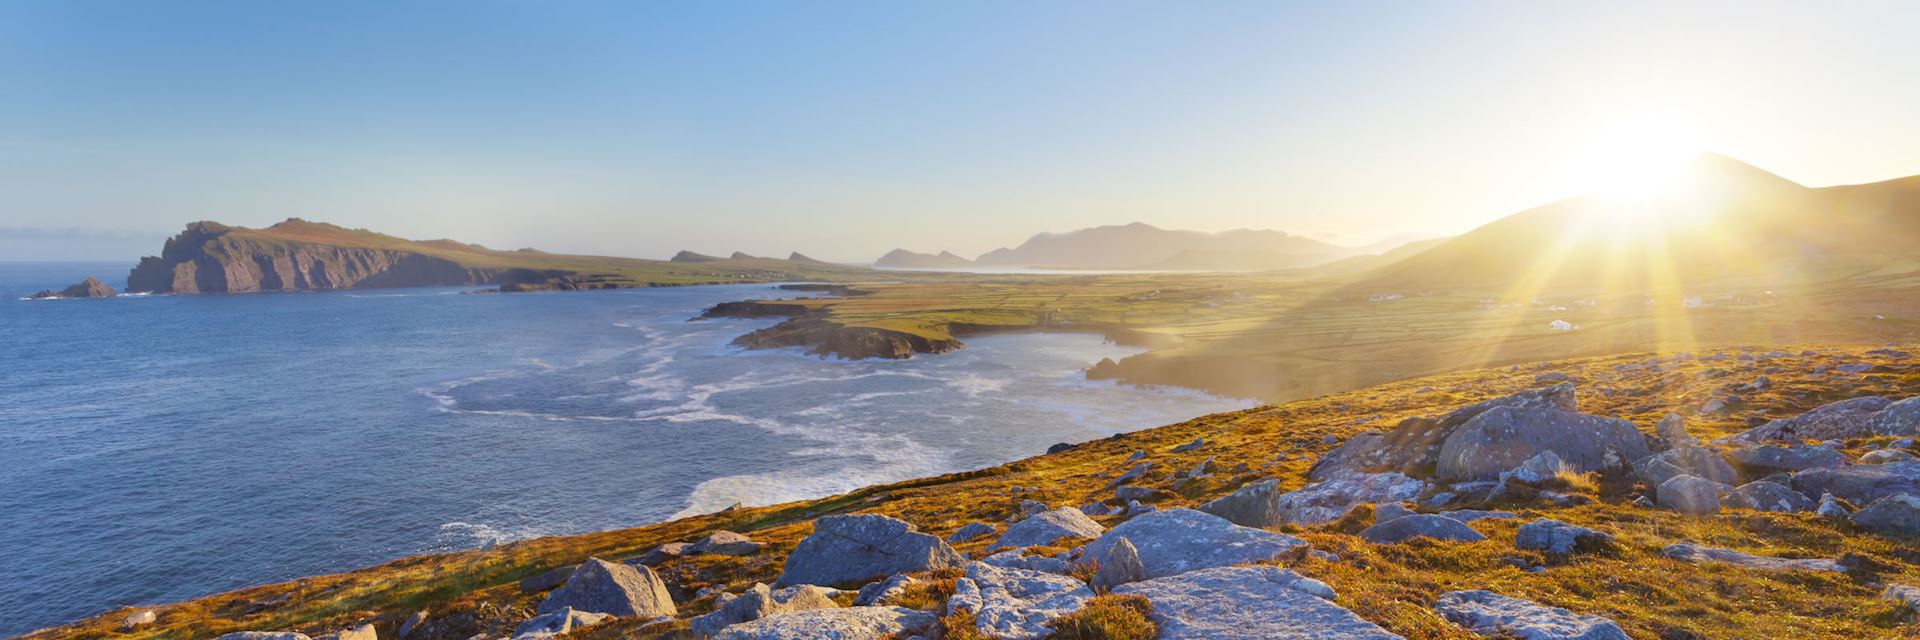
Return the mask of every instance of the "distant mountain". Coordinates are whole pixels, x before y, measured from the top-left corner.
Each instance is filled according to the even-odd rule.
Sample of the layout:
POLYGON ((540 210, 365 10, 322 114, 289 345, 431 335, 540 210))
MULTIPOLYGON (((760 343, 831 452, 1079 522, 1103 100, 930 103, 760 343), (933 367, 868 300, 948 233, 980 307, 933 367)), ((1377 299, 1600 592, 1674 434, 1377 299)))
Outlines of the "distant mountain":
POLYGON ((1689 165, 1668 188, 1636 196, 1600 194, 1571 198, 1501 218, 1382 269, 1369 277, 1387 285, 1427 288, 1512 285, 1523 280, 1531 288, 1562 287, 1657 288, 1736 276, 1784 276, 1795 267, 1784 262, 1857 255, 1910 253, 1920 249, 1920 176, 1859 185, 1810 188, 1725 156, 1705 153, 1689 165))
POLYGON ((702 254, 686 250, 683 250, 678 252, 670 258, 670 262, 689 263, 693 263, 710 262, 722 260, 720 257, 702 254))
POLYGON ((787 259, 788 261, 802 263, 818 265, 831 265, 831 263, 812 258, 798 252, 792 252, 787 259))
POLYGON ((919 253, 903 249, 894 249, 877 260, 874 266, 890 268, 950 268, 971 266, 975 262, 943 250, 938 254, 919 253))
POLYGON ((1040 233, 1014 249, 1000 248, 979 257, 978 262, 985 265, 1110 269, 1199 270, 1244 271, 1307 267, 1362 253, 1356 249, 1337 246, 1314 239, 1270 230, 1236 230, 1214 233, 1184 230, 1168 230, 1138 222, 1121 226, 1103 226, 1062 233, 1040 233))

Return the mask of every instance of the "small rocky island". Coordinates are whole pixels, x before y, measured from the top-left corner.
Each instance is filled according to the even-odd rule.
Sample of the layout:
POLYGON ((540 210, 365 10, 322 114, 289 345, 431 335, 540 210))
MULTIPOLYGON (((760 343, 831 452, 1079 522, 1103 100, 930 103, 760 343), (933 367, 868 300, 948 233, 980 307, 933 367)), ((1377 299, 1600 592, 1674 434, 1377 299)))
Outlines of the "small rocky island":
POLYGON ((44 290, 32 295, 32 299, 109 298, 117 296, 118 292, 93 276, 87 276, 83 281, 57 292, 49 290, 44 290))

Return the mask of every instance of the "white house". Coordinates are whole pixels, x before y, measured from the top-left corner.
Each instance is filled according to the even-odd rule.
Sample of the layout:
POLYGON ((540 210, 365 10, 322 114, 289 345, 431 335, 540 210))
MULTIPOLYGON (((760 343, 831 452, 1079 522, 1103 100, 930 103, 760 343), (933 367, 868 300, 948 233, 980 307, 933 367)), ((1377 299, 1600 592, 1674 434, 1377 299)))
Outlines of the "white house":
POLYGON ((1573 324, 1564 320, 1556 319, 1548 324, 1548 329, 1552 331, 1572 331, 1578 328, 1578 325, 1573 324))

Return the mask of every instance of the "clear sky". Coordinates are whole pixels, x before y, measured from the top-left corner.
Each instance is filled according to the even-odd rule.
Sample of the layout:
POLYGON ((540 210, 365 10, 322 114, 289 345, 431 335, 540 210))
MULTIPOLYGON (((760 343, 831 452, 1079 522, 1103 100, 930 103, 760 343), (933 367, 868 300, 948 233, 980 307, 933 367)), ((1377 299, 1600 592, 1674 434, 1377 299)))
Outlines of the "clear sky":
POLYGON ((1192 229, 1268 228, 1324 234, 1355 244, 1401 230, 1450 233, 1584 189, 1593 149, 1623 135, 1667 130, 1809 185, 1864 182, 1920 172, 1920 2, 1326 2, 545 2, 256 2, 9 0, 0 3, 0 252, 0 259, 124 257, 127 236, 159 238, 198 218, 258 227, 292 215, 419 238, 451 237, 500 247, 663 257, 680 248, 868 260, 895 246, 974 254, 1042 232, 1136 221, 1192 229))

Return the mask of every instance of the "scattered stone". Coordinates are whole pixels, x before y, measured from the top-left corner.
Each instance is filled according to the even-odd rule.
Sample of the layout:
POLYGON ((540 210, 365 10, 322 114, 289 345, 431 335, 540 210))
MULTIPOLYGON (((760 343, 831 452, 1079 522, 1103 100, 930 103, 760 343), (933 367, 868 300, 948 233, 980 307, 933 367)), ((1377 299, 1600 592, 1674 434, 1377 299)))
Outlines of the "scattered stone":
POLYGON ((1081 512, 1091 517, 1111 515, 1125 510, 1120 507, 1112 507, 1100 502, 1091 502, 1077 507, 1081 512))
POLYGON ((1516 533, 1515 546, 1522 549, 1542 550, 1561 555, 1571 554, 1578 550, 1588 550, 1610 546, 1614 540, 1609 534, 1589 528, 1577 526, 1555 520, 1542 518, 1521 526, 1516 533))
POLYGON ((1456 409, 1437 419, 1420 417, 1404 419, 1389 433, 1362 432, 1320 458, 1309 471, 1308 480, 1319 481, 1354 473, 1394 472, 1413 473, 1434 467, 1443 444, 1461 425, 1490 409, 1499 407, 1546 408, 1568 411, 1576 410, 1574 388, 1571 383, 1562 383, 1456 409))
POLYGON ((1902 604, 1911 612, 1920 613, 1920 588, 1906 585, 1895 584, 1887 587, 1880 597, 1902 604))
POLYGON ((1551 450, 1540 452, 1505 474, 1505 477, 1525 484, 1534 485, 1542 484, 1558 476, 1567 465, 1551 450))
POLYGON ((1748 483, 1735 488, 1728 496, 1724 506, 1770 512, 1791 513, 1812 510, 1815 506, 1814 500, 1780 483, 1762 480, 1748 483))
POLYGON ((1336 554, 1318 549, 1308 549, 1307 555, 1325 562, 1333 563, 1334 562, 1340 562, 1340 557, 1336 554))
POLYGON ((717 598, 713 612, 689 619, 691 630, 702 637, 713 636, 729 626, 760 619, 780 613, 840 607, 823 589, 812 585, 800 585, 775 592, 764 583, 756 583, 738 596, 723 594, 717 598))
POLYGON ((1133 463, 1142 460, 1146 455, 1146 451, 1138 449, 1131 453, 1125 463, 1133 463))
POLYGON ((1332 592, 1324 584, 1302 577, 1286 569, 1265 565, 1211 568, 1124 585, 1113 590, 1115 594, 1144 596, 1152 605, 1151 619, 1159 629, 1158 640, 1257 640, 1280 639, 1349 640, 1397 640, 1401 638, 1329 601, 1324 594, 1332 592))
POLYGON ((1204 437, 1200 437, 1188 443, 1174 447, 1173 450, 1174 453, 1183 453, 1193 451, 1205 447, 1208 443, 1204 437))
POLYGON ((850 514, 821 517, 815 520, 813 532, 799 543, 788 557, 775 586, 806 584, 829 586, 906 573, 961 566, 963 559, 940 538, 918 532, 914 525, 889 517, 871 514, 850 514))
POLYGON ((1725 549, 1702 546, 1691 543, 1676 543, 1663 549, 1662 554, 1674 559, 1696 563, 1721 563, 1749 569, 1764 570, 1804 570, 1842 573, 1846 569, 1835 559, 1792 559, 1758 556, 1725 549))
POLYGON ((905 593, 908 587, 920 581, 908 575, 899 574, 882 581, 869 584, 860 588, 854 601, 855 606, 880 606, 887 605, 905 593))
POLYGON ((1572 470, 1578 472, 1603 471, 1644 457, 1650 452, 1645 438, 1628 421, 1544 408, 1496 407, 1472 418, 1447 437, 1439 450, 1436 474, 1443 478, 1459 480, 1480 480, 1493 479, 1544 451, 1552 451, 1572 470))
POLYGON ((1037 514, 1045 512, 1051 509, 1050 505, 1033 499, 1023 499, 1017 508, 1014 514, 1007 519, 1007 522, 1014 523, 1024 520, 1037 514))
POLYGON ((1666 462, 1688 474, 1724 484, 1739 484, 1740 477, 1733 467, 1716 451, 1704 447, 1690 446, 1680 446, 1652 456, 1649 460, 1658 460, 1666 462))
POLYGON ((1637 463, 1635 469, 1637 477, 1649 487, 1656 488, 1668 480, 1683 475, 1688 475, 1688 471, 1658 457, 1649 457, 1637 463))
POLYGON ((1780 446, 1768 445, 1730 451, 1729 456, 1743 467, 1762 473, 1781 471, 1795 472, 1809 469, 1838 467, 1847 465, 1847 455, 1829 448, 1803 445, 1780 446))
POLYGON ((1416 513, 1402 504, 1397 502, 1377 505, 1374 511, 1374 523, 1378 524, 1416 513))
POLYGON ((690 555, 719 555, 740 556, 753 554, 765 547, 766 543, 753 541, 746 536, 734 532, 722 530, 714 532, 694 543, 684 551, 690 555))
MULTIPOLYGON (((1833 370, 1843 373, 1850 373, 1854 374, 1865 373, 1872 371, 1873 365, 1861 363, 1849 363, 1835 366, 1833 370)), ((1880 315, 1875 317, 1880 320, 1880 315)))
POLYGON ((1109 590, 1120 585, 1140 581, 1147 579, 1145 568, 1140 559, 1137 549, 1125 537, 1120 537, 1107 547, 1106 554, 1098 559, 1098 568, 1096 574, 1090 582, 1091 586, 1097 589, 1109 590))
POLYGON ((424 624, 428 617, 428 612, 423 609, 412 614, 399 625, 396 630, 396 635, 400 638, 407 638, 411 636, 414 631, 419 629, 424 624))
POLYGON ((334 635, 335 640, 379 640, 375 627, 372 623, 361 623, 361 624, 343 629, 334 635))
POLYGON ((1718 397, 1713 397, 1706 402, 1696 411, 1701 415, 1709 415, 1718 413, 1724 411, 1728 405, 1726 401, 1718 397))
POLYGON ((683 557, 692 544, 680 542, 663 544, 637 557, 628 559, 623 562, 630 565, 645 566, 655 566, 672 559, 683 557))
POLYGON ((1231 494, 1202 505, 1201 511, 1221 516, 1237 524, 1258 527, 1271 527, 1286 524, 1317 524, 1335 520, 1357 505, 1411 500, 1424 490, 1424 483, 1396 472, 1370 474, 1353 474, 1321 481, 1291 492, 1281 493, 1277 491, 1277 480, 1269 479, 1242 488, 1231 494))
POLYGON ((550 590, 560 586, 572 575, 579 565, 570 565, 555 568, 539 574, 519 580, 518 587, 522 593, 536 593, 550 590))
POLYGON ((1889 436, 1897 436, 1920 435, 1920 396, 1915 396, 1892 403, 1868 419, 1868 428, 1874 435, 1889 436))
POLYGON ((1920 535, 1920 495, 1910 494, 1899 494, 1884 497, 1874 501, 1852 515, 1851 519, 1856 525, 1876 533, 1892 535, 1920 535))
POLYGON ((665 585, 650 567, 610 563, 597 558, 589 558, 568 579, 563 586, 553 591, 539 604, 536 613, 545 614, 570 608, 581 611, 610 614, 619 617, 651 618, 676 615, 676 608, 665 585))
POLYGON ((1734 436, 1736 440, 1751 442, 1792 442, 1865 437, 1873 434, 1868 425, 1871 416, 1892 404, 1890 400, 1876 396, 1867 396, 1827 404, 1791 418, 1776 420, 1734 436))
POLYGON ((1025 555, 1019 550, 1012 550, 995 554, 982 559, 981 562, 1004 568, 1011 568, 1060 574, 1065 575, 1071 571, 1071 564, 1065 559, 1057 557, 1034 555, 1025 555))
POLYGON ((568 607, 557 611, 540 615, 523 622, 515 628, 510 640, 544 640, 600 623, 614 617, 609 614, 579 611, 568 607))
POLYGON ((1513 519, 1522 517, 1512 512, 1470 509, 1453 510, 1437 514, 1463 523, 1467 523, 1482 519, 1492 518, 1499 519, 1513 519))
POLYGON ((963 526, 945 540, 950 543, 959 543, 996 532, 997 528, 984 522, 974 521, 963 526))
POLYGON ((1470 528, 1460 521, 1442 516, 1429 514, 1412 514, 1374 525, 1360 532, 1359 537, 1376 544, 1395 544, 1419 537, 1456 541, 1475 541, 1484 540, 1485 536, 1470 528))
POLYGON ((967 568, 967 576, 956 582, 954 594, 948 601, 948 615, 964 610, 972 612, 979 632, 989 637, 1016 640, 1036 639, 1048 635, 1047 621, 1079 610, 1094 594, 1087 585, 1074 578, 1050 573, 1002 568, 975 562, 967 568))
POLYGON ((898 607, 852 607, 848 608, 822 609, 781 613, 726 628, 716 639, 721 640, 884 640, 890 638, 903 638, 931 630, 939 620, 936 614, 898 607))
POLYGON ((1045 454, 1055 454, 1070 450, 1074 444, 1062 442, 1063 443, 1057 443, 1048 447, 1045 454))
POLYGON ((1547 372, 1535 376, 1534 383, 1539 384, 1550 384, 1568 381, 1571 377, 1567 374, 1562 372, 1547 372))
POLYGON ((1237 525, 1218 517, 1190 509, 1171 509, 1146 514, 1120 524, 1086 546, 1084 557, 1104 558, 1118 539, 1125 538, 1135 547, 1148 578, 1158 578, 1205 568, 1267 561, 1304 552, 1308 543, 1296 537, 1237 525))
POLYGON ((157 612, 151 609, 144 609, 128 615, 123 619, 122 630, 130 630, 156 622, 158 618, 157 612))
POLYGON ((1061 538, 1090 538, 1098 536, 1106 530, 1077 508, 1065 507, 1037 514, 1010 526, 995 543, 988 547, 987 551, 1047 545, 1061 538))
POLYGON ((1154 489, 1146 487, 1127 485, 1129 486, 1121 486, 1114 489, 1115 499, 1124 502, 1146 500, 1152 497, 1156 492, 1154 489))
POLYGON ((1851 511, 1844 506, 1830 493, 1823 493, 1815 512, 1822 517, 1832 519, 1850 519, 1851 511))
POLYGON ((1136 464, 1126 472, 1116 477, 1103 487, 1103 491, 1144 478, 1153 466, 1151 462, 1142 461, 1136 464))
POLYGON ((1808 496, 1828 493, 1857 505, 1867 504, 1888 496, 1902 494, 1920 494, 1920 462, 1893 462, 1877 465, 1857 465, 1840 468, 1811 469, 1794 474, 1791 481, 1794 489, 1808 496))
POLYGON ((1893 462, 1913 461, 1919 458, 1908 452, 1896 449, 1883 449, 1869 452, 1861 456, 1860 462, 1864 464, 1883 464, 1893 462))
POLYGON ((1482 636, 1539 640, 1631 640, 1615 622, 1602 617, 1579 615, 1562 608, 1546 606, 1530 601, 1505 596, 1482 590, 1448 592, 1439 597, 1434 606, 1435 611, 1450 621, 1482 636))
POLYGON ((1184 475, 1188 478, 1199 478, 1211 476, 1215 469, 1215 457, 1208 457, 1184 475))
POLYGON ((1721 485, 1710 480, 1690 475, 1681 475, 1673 477, 1660 485, 1656 491, 1658 504, 1662 507, 1683 513, 1695 515, 1705 515, 1719 513, 1720 503, 1718 496, 1721 485))

